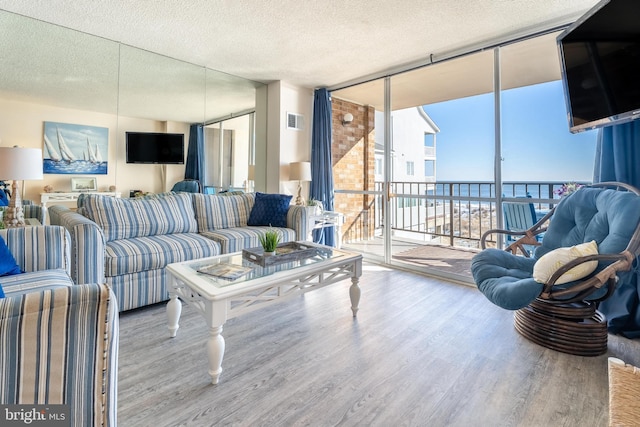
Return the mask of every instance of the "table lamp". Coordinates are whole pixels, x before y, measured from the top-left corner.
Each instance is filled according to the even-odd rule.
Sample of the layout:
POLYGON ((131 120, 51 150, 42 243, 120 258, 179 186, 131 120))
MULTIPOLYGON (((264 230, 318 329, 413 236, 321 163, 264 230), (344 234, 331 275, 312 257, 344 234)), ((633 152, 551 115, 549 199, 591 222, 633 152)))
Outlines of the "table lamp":
POLYGON ((9 147, 0 147, 0 180, 12 180, 12 191, 11 198, 3 216, 5 227, 9 228, 25 226, 21 195, 18 189, 17 181, 22 180, 43 179, 43 169, 42 150, 35 148, 9 147))
POLYGON ((251 165, 248 165, 247 188, 246 187, 247 192, 252 191, 253 191, 254 187, 255 175, 255 165, 249 164, 251 165))
POLYGON ((311 166, 310 162, 291 162, 290 165, 290 173, 289 178, 293 181, 298 181, 298 189, 297 196, 295 202, 296 205, 304 205, 304 200, 301 195, 302 187, 302 181, 312 181, 311 166))

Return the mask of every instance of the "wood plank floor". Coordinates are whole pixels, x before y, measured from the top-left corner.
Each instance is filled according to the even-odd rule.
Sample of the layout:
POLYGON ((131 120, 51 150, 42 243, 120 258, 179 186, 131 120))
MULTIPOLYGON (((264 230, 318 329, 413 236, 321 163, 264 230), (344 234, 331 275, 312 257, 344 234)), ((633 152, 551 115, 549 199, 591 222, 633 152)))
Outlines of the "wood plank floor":
POLYGON ((118 420, 120 426, 508 426, 606 426, 608 417, 607 355, 588 359, 550 351, 526 340, 513 329, 513 314, 489 303, 475 288, 440 281, 416 274, 367 264, 361 282, 362 296, 357 320, 352 319, 348 295, 349 280, 227 321, 223 331, 226 347, 220 384, 212 385, 208 374, 204 344, 207 337, 204 321, 194 310, 185 304, 177 337, 170 339, 167 331, 164 304, 124 313, 120 317, 120 331, 118 420))

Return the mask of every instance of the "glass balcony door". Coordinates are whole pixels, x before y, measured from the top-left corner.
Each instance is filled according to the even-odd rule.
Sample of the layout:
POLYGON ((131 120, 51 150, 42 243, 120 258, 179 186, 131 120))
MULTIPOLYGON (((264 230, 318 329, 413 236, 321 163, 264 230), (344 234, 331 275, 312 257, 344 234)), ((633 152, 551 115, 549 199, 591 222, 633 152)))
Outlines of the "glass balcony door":
POLYGON ((384 140, 385 130, 384 112, 385 108, 385 80, 378 80, 332 92, 333 137, 332 150, 335 197, 334 202, 334 210, 343 214, 346 220, 341 229, 341 239, 342 247, 359 251, 372 259, 384 261, 386 252, 385 226, 387 207, 387 188, 383 180, 387 159, 384 140), (353 121, 345 122, 345 116, 353 116, 353 121))

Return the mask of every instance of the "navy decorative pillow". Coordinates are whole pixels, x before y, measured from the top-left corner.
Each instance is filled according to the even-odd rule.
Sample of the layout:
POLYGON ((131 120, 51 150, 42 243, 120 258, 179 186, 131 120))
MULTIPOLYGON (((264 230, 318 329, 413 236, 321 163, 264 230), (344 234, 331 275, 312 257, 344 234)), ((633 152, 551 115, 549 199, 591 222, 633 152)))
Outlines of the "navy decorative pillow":
POLYGON ((0 276, 13 275, 22 273, 13 256, 6 245, 4 239, 0 236, 0 276))
POLYGON ((0 206, 8 206, 9 202, 8 196, 7 195, 3 189, 0 189, 0 206))
POLYGON ((248 220, 247 225, 252 226, 263 226, 286 227, 287 214, 292 196, 291 195, 271 194, 266 194, 257 192, 255 196, 255 201, 248 220))

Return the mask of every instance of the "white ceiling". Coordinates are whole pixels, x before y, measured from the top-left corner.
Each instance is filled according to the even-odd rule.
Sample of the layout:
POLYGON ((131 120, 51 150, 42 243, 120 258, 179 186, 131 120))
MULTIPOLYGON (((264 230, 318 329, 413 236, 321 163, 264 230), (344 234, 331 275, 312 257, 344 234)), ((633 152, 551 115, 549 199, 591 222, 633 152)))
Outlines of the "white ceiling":
POLYGON ((17 13, 78 30, 189 62, 249 79, 265 82, 280 80, 305 87, 333 86, 426 60, 432 54, 436 56, 509 39, 539 30, 572 22, 598 2, 594 0, 408 0, 395 1, 363 0, 338 1, 332 0, 307 1, 303 0, 185 0, 181 1, 123 0, 0 0, 0 9, 17 13))

